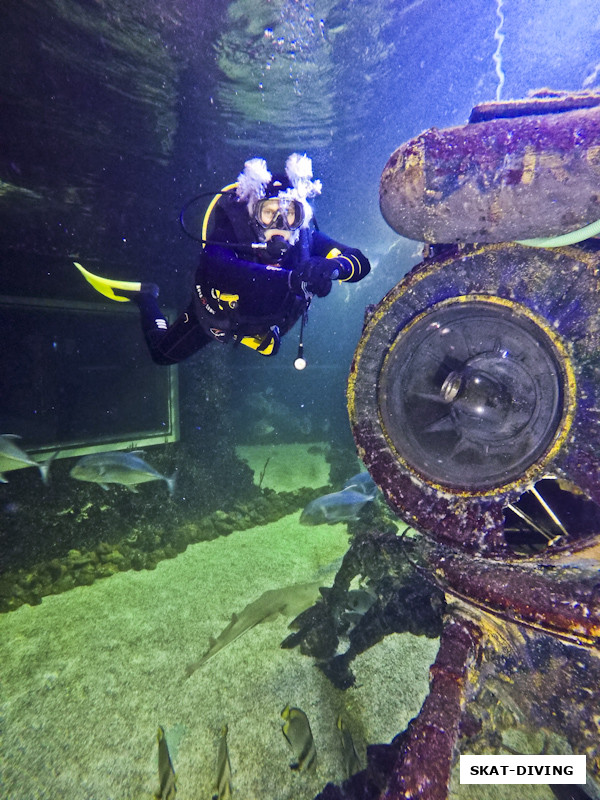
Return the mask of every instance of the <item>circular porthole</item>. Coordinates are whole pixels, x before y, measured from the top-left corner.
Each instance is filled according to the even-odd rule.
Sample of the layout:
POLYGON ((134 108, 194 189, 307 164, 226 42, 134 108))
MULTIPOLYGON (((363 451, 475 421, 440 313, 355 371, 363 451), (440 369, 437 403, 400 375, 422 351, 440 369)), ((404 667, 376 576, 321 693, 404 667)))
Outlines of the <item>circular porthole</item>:
POLYGON ((550 334, 527 309, 497 298, 457 297, 431 307, 398 333, 383 363, 379 377, 378 404, 382 431, 397 456, 429 483, 472 492, 481 492, 509 483, 520 476, 546 452, 560 428, 565 398, 565 377, 560 355, 550 334))

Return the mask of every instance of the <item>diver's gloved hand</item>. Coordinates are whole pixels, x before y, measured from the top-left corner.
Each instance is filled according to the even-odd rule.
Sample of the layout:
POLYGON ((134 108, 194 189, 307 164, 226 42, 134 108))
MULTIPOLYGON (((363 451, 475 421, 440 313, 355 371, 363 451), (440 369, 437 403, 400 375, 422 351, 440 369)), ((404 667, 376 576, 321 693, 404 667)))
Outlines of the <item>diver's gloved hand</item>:
POLYGON ((336 259, 329 259, 322 257, 314 256, 301 263, 297 268, 290 272, 289 279, 289 286, 299 294, 305 285, 306 291, 319 297, 324 297, 328 295, 331 290, 332 285, 332 281, 338 274, 340 265, 336 264, 336 259))
POLYGON ((336 274, 333 275, 333 279, 346 280, 352 276, 353 272, 352 264, 347 258, 341 257, 335 257, 337 258, 328 259, 335 266, 336 274))

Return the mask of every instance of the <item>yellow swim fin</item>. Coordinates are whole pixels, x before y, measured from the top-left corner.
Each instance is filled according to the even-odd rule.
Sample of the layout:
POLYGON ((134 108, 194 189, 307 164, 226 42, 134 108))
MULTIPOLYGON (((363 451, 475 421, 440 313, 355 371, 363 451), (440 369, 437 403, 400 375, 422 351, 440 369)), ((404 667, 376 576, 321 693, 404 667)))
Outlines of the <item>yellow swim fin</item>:
POLYGON ((142 283, 134 281, 123 281, 104 278, 93 274, 87 270, 77 262, 73 262, 76 267, 92 287, 101 294, 113 300, 120 302, 129 302, 132 298, 115 294, 114 289, 133 292, 138 292, 142 291, 142 283))

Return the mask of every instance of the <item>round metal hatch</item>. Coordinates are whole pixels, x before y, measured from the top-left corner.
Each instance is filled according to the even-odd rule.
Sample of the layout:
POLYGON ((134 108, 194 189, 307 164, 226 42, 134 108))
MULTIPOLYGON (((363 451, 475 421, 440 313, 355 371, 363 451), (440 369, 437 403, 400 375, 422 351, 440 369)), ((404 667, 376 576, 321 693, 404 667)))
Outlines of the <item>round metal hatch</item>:
POLYGON ((487 555, 508 551, 504 535, 504 510, 539 480, 552 474, 577 487, 588 498, 600 504, 600 328, 598 324, 598 298, 600 294, 600 255, 577 248, 537 249, 504 242, 435 256, 414 267, 369 313, 348 375, 348 410, 358 453, 391 507, 407 522, 436 538, 487 555))
POLYGON ((491 297, 467 297, 455 297, 431 307, 398 333, 385 359, 380 373, 378 403, 382 431, 399 458, 429 483, 466 491, 479 492, 502 486, 518 478, 546 452, 561 425, 565 393, 565 379, 560 357, 550 336, 525 307, 491 297))

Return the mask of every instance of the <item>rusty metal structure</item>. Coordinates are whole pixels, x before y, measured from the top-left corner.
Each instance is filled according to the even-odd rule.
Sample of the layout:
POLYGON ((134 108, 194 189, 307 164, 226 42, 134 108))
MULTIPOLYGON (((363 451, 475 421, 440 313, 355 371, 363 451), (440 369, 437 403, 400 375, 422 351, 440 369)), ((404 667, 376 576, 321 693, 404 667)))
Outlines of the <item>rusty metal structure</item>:
POLYGON ((600 196, 598 189, 600 170, 600 96, 592 93, 569 95, 543 92, 534 98, 506 103, 487 103, 472 110, 469 124, 449 129, 431 128, 398 148, 390 157, 383 171, 380 186, 380 202, 382 214, 391 227, 407 238, 430 242, 490 243, 565 233, 600 219, 600 196))
POLYGON ((502 745, 493 719, 481 713, 482 698, 490 687, 532 727, 560 736, 563 748, 587 756, 588 794, 600 797, 600 248, 594 239, 569 247, 533 247, 512 241, 567 233, 600 218, 598 183, 600 143, 600 97, 544 95, 540 98, 474 109, 471 123, 459 129, 427 131, 394 152, 381 177, 381 208, 385 218, 401 235, 444 246, 426 247, 427 257, 369 311, 348 379, 348 407, 358 452, 392 509, 421 535, 409 545, 398 536, 373 532, 367 544, 358 541, 319 612, 297 635, 333 679, 348 680, 349 659, 387 632, 381 626, 381 609, 389 607, 376 553, 385 553, 387 564, 410 562, 435 595, 442 592, 440 650, 431 670, 430 691, 418 716, 389 744, 369 746, 367 768, 339 786, 327 785, 318 800, 444 800, 449 794, 453 762, 486 725, 490 753, 502 745), (354 574, 370 577, 379 601, 360 624, 343 665, 307 628, 327 625, 336 643, 340 629, 336 614, 354 574))

